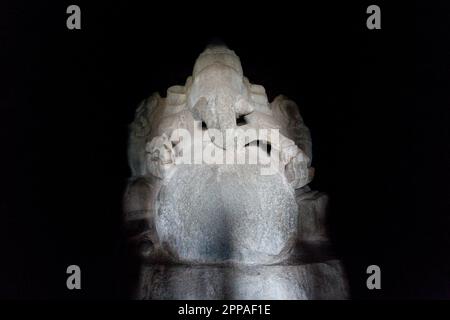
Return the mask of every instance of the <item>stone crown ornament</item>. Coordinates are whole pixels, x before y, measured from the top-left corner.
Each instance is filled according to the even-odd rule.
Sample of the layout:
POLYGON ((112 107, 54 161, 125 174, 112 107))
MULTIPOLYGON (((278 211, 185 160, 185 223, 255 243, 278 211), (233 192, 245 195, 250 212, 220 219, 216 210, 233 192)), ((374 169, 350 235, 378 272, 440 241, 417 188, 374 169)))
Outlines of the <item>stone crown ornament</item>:
POLYGON ((330 254, 325 224, 328 195, 311 190, 307 185, 313 178, 311 142, 310 133, 303 120, 295 103, 283 96, 279 96, 269 103, 264 87, 250 82, 244 75, 239 57, 225 46, 209 46, 196 60, 192 76, 188 77, 184 86, 170 86, 164 99, 157 92, 142 102, 130 127, 128 155, 132 176, 128 183, 124 198, 125 221, 131 238, 142 258, 140 278, 134 297, 141 299, 324 299, 347 298, 348 290, 341 263, 330 254))

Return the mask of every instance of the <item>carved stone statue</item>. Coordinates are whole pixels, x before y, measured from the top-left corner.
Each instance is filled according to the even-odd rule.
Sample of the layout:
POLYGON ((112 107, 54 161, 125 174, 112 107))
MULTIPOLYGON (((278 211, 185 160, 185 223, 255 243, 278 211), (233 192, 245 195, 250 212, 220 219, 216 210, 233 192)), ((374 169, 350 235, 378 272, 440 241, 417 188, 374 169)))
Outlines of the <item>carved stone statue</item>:
POLYGON ((252 83, 244 76, 239 57, 225 46, 209 46, 196 60, 192 76, 188 77, 185 86, 170 86, 165 99, 156 93, 142 102, 130 127, 128 156, 132 174, 124 198, 125 218, 130 237, 142 258, 139 283, 134 297, 138 299, 342 299, 348 297, 347 284, 341 263, 330 253, 325 225, 328 198, 325 194, 310 190, 308 184, 313 178, 311 138, 295 103, 283 96, 276 97, 272 103, 268 102, 264 87, 252 83))

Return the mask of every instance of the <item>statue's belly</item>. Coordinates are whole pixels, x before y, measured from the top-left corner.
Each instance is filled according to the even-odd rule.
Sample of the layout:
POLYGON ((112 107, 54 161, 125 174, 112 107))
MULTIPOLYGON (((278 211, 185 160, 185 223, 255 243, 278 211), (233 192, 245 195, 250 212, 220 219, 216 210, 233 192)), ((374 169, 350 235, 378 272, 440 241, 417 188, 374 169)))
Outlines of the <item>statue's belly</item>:
POLYGON ((254 165, 180 165, 174 175, 161 190, 159 197, 158 212, 155 219, 156 229, 161 242, 168 251, 183 262, 216 263, 231 261, 245 263, 272 263, 282 260, 293 244, 297 228, 297 205, 293 194, 284 177, 280 175, 261 175, 259 166, 254 165))

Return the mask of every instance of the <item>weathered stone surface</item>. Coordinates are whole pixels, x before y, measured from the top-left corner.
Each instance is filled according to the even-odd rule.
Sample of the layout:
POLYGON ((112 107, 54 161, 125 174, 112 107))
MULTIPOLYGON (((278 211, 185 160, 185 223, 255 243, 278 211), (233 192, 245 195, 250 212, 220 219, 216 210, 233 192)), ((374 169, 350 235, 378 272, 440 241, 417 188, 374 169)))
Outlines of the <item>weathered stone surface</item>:
POLYGON ((163 245, 178 259, 186 263, 213 263, 233 261, 250 264, 273 263, 285 259, 295 242, 297 235, 297 206, 292 190, 282 175, 260 175, 259 169, 256 165, 212 166, 184 166, 177 167, 176 172, 160 192, 158 213, 156 219, 157 232, 163 245))
POLYGON ((135 293, 136 299, 180 299, 184 300, 199 299, 221 299, 266 300, 327 299, 348 299, 348 289, 342 265, 336 260, 330 260, 325 262, 306 264, 289 265, 255 266, 250 267, 240 266, 223 266, 219 267, 209 266, 185 266, 151 265, 143 266, 141 273, 140 286, 135 293))
POLYGON ((345 277, 340 262, 330 255, 325 225, 328 199, 325 194, 310 190, 308 184, 313 178, 311 137, 296 104, 284 96, 279 96, 269 103, 264 87, 250 82, 245 76, 238 56, 231 50, 223 46, 213 46, 206 49, 195 62, 193 73, 184 84, 169 87, 165 98, 156 93, 142 102, 130 127, 128 157, 132 175, 124 196, 125 220, 130 236, 143 260, 140 283, 135 297, 139 299, 338 299, 349 297, 345 277), (232 151, 231 164, 223 153, 232 151), (258 154, 257 162, 252 162, 251 154, 258 154), (263 135, 271 129, 275 134, 263 135), (244 158, 245 164, 234 160, 244 158))
POLYGON ((326 241, 328 240, 326 228, 326 217, 328 202, 328 196, 324 193, 313 191, 314 192, 309 192, 296 196, 296 199, 298 207, 299 216, 298 223, 298 237, 303 241, 326 241))

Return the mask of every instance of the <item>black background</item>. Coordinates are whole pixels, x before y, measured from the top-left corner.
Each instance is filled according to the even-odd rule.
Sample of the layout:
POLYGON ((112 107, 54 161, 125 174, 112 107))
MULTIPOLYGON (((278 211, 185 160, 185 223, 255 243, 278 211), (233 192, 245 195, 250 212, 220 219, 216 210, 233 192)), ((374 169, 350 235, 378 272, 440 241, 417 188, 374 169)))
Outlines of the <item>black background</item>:
POLYGON ((245 74, 253 83, 264 85, 270 100, 282 93, 297 102, 313 138, 313 164, 317 173, 312 188, 330 193, 332 237, 337 251, 342 257, 349 277, 352 299, 450 298, 449 218, 448 117, 449 32, 445 24, 450 12, 440 4, 427 7, 410 2, 395 5, 376 1, 382 11, 382 30, 367 30, 366 23, 368 1, 357 4, 306 2, 290 4, 257 2, 252 4, 222 2, 205 4, 203 8, 193 5, 120 4, 76 2, 81 8, 82 30, 67 30, 66 25, 68 2, 3 4, 1 21, 3 77, 1 130, 6 143, 2 154, 3 192, 1 205, 3 246, 1 296, 7 298, 126 298, 135 275, 135 259, 131 256, 122 230, 121 211, 122 194, 130 174, 126 158, 127 127, 139 102, 157 90, 164 96, 167 86, 184 83, 197 56, 211 40, 218 37, 240 56, 245 74), (82 272, 82 291, 66 290, 66 267, 72 264, 80 265, 82 272), (382 290, 369 291, 366 287, 366 267, 372 264, 380 265, 382 272, 382 290), (431 12, 441 14, 432 18, 431 12))

